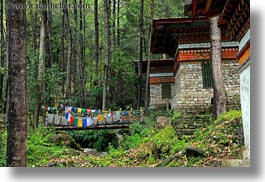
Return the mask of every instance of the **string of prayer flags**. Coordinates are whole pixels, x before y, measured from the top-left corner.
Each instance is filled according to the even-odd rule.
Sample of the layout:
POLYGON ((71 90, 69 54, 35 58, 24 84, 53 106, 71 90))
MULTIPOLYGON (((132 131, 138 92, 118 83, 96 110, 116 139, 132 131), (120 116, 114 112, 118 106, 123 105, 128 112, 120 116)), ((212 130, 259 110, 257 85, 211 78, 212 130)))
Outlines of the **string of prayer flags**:
POLYGON ((76 116, 74 119, 74 126, 78 126, 78 118, 76 116))
POLYGON ((69 125, 70 123, 70 125, 74 125, 74 116, 71 116, 70 119, 69 125))
POLYGON ((78 127, 82 127, 82 118, 80 116, 78 119, 78 127))
POLYGON ((103 119, 102 114, 99 114, 98 116, 98 120, 100 123, 103 119))
POLYGON ((77 108, 76 107, 72 107, 72 110, 75 114, 77 112, 77 108))
POLYGON ((92 118, 88 117, 87 118, 87 126, 91 126, 93 123, 92 118))
POLYGON ((85 116, 82 120, 82 127, 87 127, 87 118, 85 116))

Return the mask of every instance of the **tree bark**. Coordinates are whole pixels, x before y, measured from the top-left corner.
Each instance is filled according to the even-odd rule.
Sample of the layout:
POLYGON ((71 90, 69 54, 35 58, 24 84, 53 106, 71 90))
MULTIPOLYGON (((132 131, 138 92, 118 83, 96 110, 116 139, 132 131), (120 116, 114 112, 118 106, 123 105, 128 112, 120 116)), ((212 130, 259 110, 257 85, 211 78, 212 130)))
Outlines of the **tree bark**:
POLYGON ((148 48, 149 46, 148 53, 148 57, 147 70, 146 77, 145 94, 145 114, 149 113, 148 112, 148 105, 149 105, 148 103, 149 99, 148 95, 149 91, 149 75, 150 69, 151 53, 151 42, 152 38, 151 40, 152 26, 152 20, 154 16, 154 0, 151 0, 151 8, 150 25, 148 38, 149 42, 148 48))
MULTIPOLYGON (((47 45, 49 53, 48 54, 48 65, 51 69, 53 66, 53 56, 51 42, 51 38, 52 22, 52 13, 51 8, 52 7, 48 6, 47 13, 47 45)), ((48 0, 47 4, 48 3, 49 5, 51 0, 48 0)))
MULTIPOLYGON (((3 14, 4 9, 4 5, 3 0, 1 0, 1 2, 0 7, 1 5, 0 12, 1 10, 0 14, 1 18, 0 19, 0 30, 1 28, 0 32, 1 36, 0 47, 1 45, 0 54, 1 54, 0 59, 1 59, 0 64, 0 65, 3 69, 5 65, 5 57, 4 46, 5 48, 4 41, 4 29, 3 22, 4 16, 3 18, 4 12, 3 14)), ((1 106, 4 106, 3 94, 4 86, 4 75, 1 71, 0 73, 0 102, 1 106)), ((0 113, 2 111, 3 113, 3 108, 5 107, 1 107, 0 109, 0 113)))
POLYGON ((120 0, 118 0, 117 5, 117 45, 119 49, 120 47, 120 0))
MULTIPOLYGON (((65 47, 64 43, 65 31, 64 23, 65 17, 65 13, 63 13, 62 20, 62 28, 61 43, 61 47, 62 45, 61 50, 62 48, 61 54, 62 52, 61 57, 61 72, 64 73, 65 71, 65 47)), ((64 97, 65 93, 65 74, 62 74, 62 94, 64 97)))
POLYGON ((227 101, 225 88, 222 75, 221 54, 221 34, 220 30, 218 26, 218 19, 219 15, 214 17, 210 18, 210 26, 211 46, 211 55, 212 63, 213 83, 213 89, 214 93, 213 98, 213 119, 216 119, 219 114, 226 112, 227 101))
POLYGON ((137 108, 140 109, 142 97, 142 83, 141 85, 142 79, 142 58, 143 40, 143 14, 144 4, 144 0, 141 0, 140 2, 140 6, 139 23, 139 48, 138 55, 139 53, 138 68, 138 82, 137 87, 138 93, 137 104, 137 108))
POLYGON ((8 0, 6 6, 9 7, 7 11, 7 19, 8 41, 8 90, 7 113, 7 129, 8 133, 7 140, 7 158, 6 165, 9 167, 26 167, 26 150, 27 128, 27 94, 26 77, 27 73, 26 64, 26 9, 22 8, 20 9, 16 8, 12 8, 17 3, 25 5, 25 0, 8 0))
POLYGON ((98 83, 99 75, 99 63, 100 61, 99 56, 99 30, 98 13, 98 0, 94 0, 94 16, 95 32, 95 66, 96 82, 94 83, 98 84, 99 82, 98 83))
MULTIPOLYGON (((42 8, 41 21, 40 40, 40 46, 39 51, 40 49, 39 58, 39 62, 37 74, 37 94, 35 101, 34 120, 34 128, 37 128, 39 124, 39 115, 42 99, 42 94, 44 91, 44 80, 46 60, 46 47, 47 29, 47 10, 46 8, 42 8)), ((44 5, 41 7, 45 7, 47 3, 46 0, 41 0, 41 3, 44 5)))
POLYGON ((72 44, 72 36, 70 27, 69 16, 67 5, 67 0, 63 0, 63 3, 65 8, 63 9, 64 13, 65 20, 64 20, 66 28, 67 34, 67 42, 68 40, 67 49, 67 68, 66 85, 66 99, 70 99, 71 97, 71 62, 72 44))
MULTIPOLYGON (((86 99, 87 101, 86 94, 86 87, 85 70, 85 66, 84 51, 83 46, 84 48, 83 37, 84 37, 83 30, 83 11, 81 8, 79 14, 80 17, 79 22, 80 22, 79 26, 80 34, 79 40, 80 44, 79 46, 81 62, 80 60, 80 78, 82 89, 82 97, 83 97, 81 105, 85 107, 87 107, 86 104, 86 99)), ((79 1, 80 7, 82 4, 82 0, 79 1)))
POLYGON ((113 0, 112 13, 112 43, 114 51, 116 47, 116 28, 115 30, 116 26, 116 0, 113 0))
POLYGON ((110 60, 111 41, 111 35, 110 28, 111 30, 110 23, 110 0, 104 0, 104 15, 105 33, 105 42, 106 46, 105 55, 104 74, 103 83, 103 91, 102 106, 102 110, 104 110, 106 109, 107 95, 107 91, 108 83, 107 85, 108 77, 108 72, 110 60))
MULTIPOLYGON (((79 35, 78 18, 77 1, 78 0, 74 0, 75 7, 74 10, 74 20, 75 24, 74 29, 74 57, 75 69, 74 74, 76 75, 74 79, 73 78, 74 86, 74 93, 75 97, 80 97, 80 64, 79 43, 79 38, 78 33, 79 35)), ((78 101, 79 102, 80 102, 79 98, 78 101)), ((80 105, 80 103, 77 104, 80 105)))

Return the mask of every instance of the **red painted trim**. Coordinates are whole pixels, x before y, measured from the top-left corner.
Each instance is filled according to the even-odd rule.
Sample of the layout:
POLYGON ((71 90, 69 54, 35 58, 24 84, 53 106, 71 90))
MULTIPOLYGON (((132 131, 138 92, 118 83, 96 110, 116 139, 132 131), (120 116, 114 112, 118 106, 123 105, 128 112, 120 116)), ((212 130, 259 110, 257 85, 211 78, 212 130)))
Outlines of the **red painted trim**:
POLYGON ((193 0, 192 3, 192 17, 194 17, 196 11, 197 5, 197 0, 193 0))
POLYGON ((175 77, 151 77, 153 78, 149 78, 149 84, 153 84, 166 83, 175 83, 175 77))
POLYGON ((236 57, 237 61, 241 56, 242 58, 242 56, 250 47, 250 41, 249 39, 243 48, 242 48, 240 52, 237 53, 236 57))

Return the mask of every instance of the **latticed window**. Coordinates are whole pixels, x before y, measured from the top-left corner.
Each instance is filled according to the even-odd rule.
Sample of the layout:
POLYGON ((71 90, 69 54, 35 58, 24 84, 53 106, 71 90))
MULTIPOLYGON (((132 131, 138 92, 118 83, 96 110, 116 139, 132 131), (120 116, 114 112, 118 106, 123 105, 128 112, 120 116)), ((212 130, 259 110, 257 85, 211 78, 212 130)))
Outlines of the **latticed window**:
POLYGON ((169 83, 162 83, 162 99, 167 99, 165 98, 171 99, 171 84, 169 83))
POLYGON ((211 62, 209 61, 204 61, 202 64, 202 69, 203 83, 203 87, 206 88, 212 88, 213 86, 212 70, 211 62))

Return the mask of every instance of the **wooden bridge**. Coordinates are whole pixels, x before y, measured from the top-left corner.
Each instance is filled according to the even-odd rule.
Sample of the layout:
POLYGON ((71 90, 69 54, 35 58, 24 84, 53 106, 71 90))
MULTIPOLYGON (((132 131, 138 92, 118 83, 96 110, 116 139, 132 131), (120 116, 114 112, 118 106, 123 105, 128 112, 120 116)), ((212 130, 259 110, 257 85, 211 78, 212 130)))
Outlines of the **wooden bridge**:
POLYGON ((71 126, 54 126, 56 130, 91 130, 108 129, 124 129, 129 128, 131 123, 129 122, 127 123, 117 123, 109 124, 93 125, 85 127, 71 126))
MULTIPOLYGON (((143 122, 143 110, 133 110, 131 107, 131 111, 122 111, 121 109, 118 111, 105 111, 85 109, 73 107, 69 108, 69 107, 62 110, 59 114, 58 110, 50 109, 46 110, 46 120, 45 122, 47 127, 53 127, 57 130, 88 130, 111 129, 125 129, 130 127, 131 123, 136 122, 143 122)), ((52 107, 47 107, 50 108, 52 107)))

